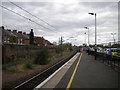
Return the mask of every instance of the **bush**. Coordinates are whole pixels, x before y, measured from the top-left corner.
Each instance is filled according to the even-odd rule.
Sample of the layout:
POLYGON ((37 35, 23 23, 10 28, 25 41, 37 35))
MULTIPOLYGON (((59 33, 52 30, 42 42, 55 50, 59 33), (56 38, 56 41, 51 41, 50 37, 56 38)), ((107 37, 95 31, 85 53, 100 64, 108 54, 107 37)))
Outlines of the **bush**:
POLYGON ((32 65, 29 63, 27 63, 23 66, 28 69, 32 69, 32 65))
POLYGON ((48 63, 49 62, 48 57, 49 59, 49 53, 47 49, 41 49, 40 51, 36 53, 35 59, 34 63, 37 64, 44 65, 48 63))
POLYGON ((73 51, 73 48, 71 47, 68 48, 70 49, 68 50, 73 51))
POLYGON ((62 53, 63 50, 62 47, 57 47, 56 49, 56 53, 59 53, 57 54, 62 53))

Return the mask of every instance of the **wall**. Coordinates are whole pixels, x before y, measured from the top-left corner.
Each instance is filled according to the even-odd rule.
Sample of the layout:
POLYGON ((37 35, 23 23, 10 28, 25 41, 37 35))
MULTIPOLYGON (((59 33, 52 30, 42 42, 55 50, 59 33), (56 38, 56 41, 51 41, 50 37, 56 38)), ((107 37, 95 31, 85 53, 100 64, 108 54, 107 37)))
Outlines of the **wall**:
MULTIPOLYGON (((2 63, 5 64, 11 62, 15 62, 13 61, 20 60, 18 61, 22 60, 26 60, 33 59, 38 51, 44 47, 40 46, 42 47, 38 46, 30 45, 19 45, 5 44, 6 45, 2 45, 2 63)), ((51 55, 54 55, 55 51, 55 48, 53 47, 46 47, 49 51, 51 55)))

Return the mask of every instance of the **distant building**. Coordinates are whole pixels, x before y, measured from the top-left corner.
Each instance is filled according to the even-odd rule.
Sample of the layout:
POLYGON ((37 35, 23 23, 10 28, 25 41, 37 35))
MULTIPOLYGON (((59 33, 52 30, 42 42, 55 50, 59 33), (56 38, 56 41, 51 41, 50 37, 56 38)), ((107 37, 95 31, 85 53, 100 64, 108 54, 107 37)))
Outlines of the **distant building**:
POLYGON ((30 34, 26 34, 26 32, 19 31, 15 30, 5 29, 3 25, 1 28, 0 26, 0 30, 2 31, 2 44, 15 44, 24 45, 35 44, 35 43, 39 46, 53 46, 52 42, 51 44, 48 40, 46 40, 42 37, 34 37, 33 29, 32 28, 30 34))
POLYGON ((11 32, 17 36, 17 44, 29 44, 29 36, 25 33, 27 32, 18 31, 17 33, 17 30, 14 30, 11 32))
POLYGON ((46 40, 42 37, 34 37, 34 39, 38 46, 52 46, 54 44, 51 43, 47 40, 46 40))
POLYGON ((34 37, 34 39, 37 45, 40 46, 44 46, 45 42, 44 38, 42 37, 34 37))
MULTIPOLYGON (((11 43, 10 40, 11 36, 12 37, 16 38, 17 36, 16 35, 12 33, 10 29, 4 29, 3 25, 1 28, 0 26, 0 30, 2 30, 2 41, 3 45, 4 43, 8 44, 6 43, 11 43)), ((15 42, 14 41, 14 43, 15 43, 15 42)))
POLYGON ((16 30, 11 31, 10 29, 6 29, 2 26, 1 28, 0 26, 0 30, 2 30, 2 43, 5 44, 12 44, 10 43, 15 44, 26 44, 24 45, 29 44, 29 37, 26 33, 26 32, 21 33, 23 32, 21 31, 16 32, 18 31, 16 30), (12 39, 14 40, 11 40, 12 39))

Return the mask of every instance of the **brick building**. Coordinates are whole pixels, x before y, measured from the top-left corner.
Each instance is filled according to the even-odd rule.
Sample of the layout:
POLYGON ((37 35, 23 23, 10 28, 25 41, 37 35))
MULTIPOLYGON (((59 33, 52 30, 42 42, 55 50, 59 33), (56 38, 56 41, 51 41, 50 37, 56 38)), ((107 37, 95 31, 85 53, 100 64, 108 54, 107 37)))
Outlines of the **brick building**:
POLYGON ((29 36, 25 33, 27 32, 18 31, 17 33, 17 30, 13 30, 13 31, 9 29, 5 29, 2 25, 2 27, 0 27, 0 30, 2 30, 2 43, 5 44, 12 44, 10 43, 15 44, 26 44, 24 45, 29 44, 29 36))
MULTIPOLYGON (((12 44, 25 45, 29 45, 30 43, 30 34, 26 34, 26 32, 19 31, 15 30, 5 29, 3 25, 1 28, 0 26, 0 30, 2 30, 2 43, 5 44, 12 44)), ((42 37, 34 37, 34 42, 39 46, 51 46, 54 44, 51 43, 47 40, 46 40, 42 37)))
POLYGON ((26 44, 24 45, 29 44, 29 36, 25 33, 27 32, 18 31, 17 33, 17 30, 13 30, 12 33, 16 35, 17 37, 16 36, 17 40, 16 43, 19 44, 26 44))
POLYGON ((54 44, 51 43, 47 40, 46 40, 42 37, 34 37, 34 39, 38 46, 52 46, 54 44))

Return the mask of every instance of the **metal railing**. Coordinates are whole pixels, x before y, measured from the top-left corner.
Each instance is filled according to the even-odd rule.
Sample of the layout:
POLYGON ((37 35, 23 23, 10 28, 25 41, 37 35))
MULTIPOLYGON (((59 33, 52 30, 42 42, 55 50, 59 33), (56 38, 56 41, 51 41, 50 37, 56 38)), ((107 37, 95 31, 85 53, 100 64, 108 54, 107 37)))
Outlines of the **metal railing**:
MULTIPOLYGON (((120 56, 114 55, 109 55, 105 53, 99 52, 97 52, 96 57, 97 55, 97 60, 98 60, 109 66, 118 71, 120 71, 120 56)), ((87 51, 88 55, 93 55, 94 57, 95 53, 94 51, 87 50, 86 53, 87 51)))

